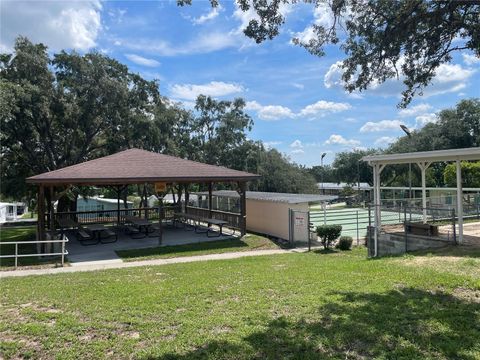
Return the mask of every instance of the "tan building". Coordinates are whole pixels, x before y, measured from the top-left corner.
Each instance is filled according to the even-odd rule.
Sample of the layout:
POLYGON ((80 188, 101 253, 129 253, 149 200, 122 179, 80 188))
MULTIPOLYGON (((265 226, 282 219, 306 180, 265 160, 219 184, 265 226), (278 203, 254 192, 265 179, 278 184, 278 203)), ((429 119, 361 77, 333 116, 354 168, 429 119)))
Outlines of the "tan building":
MULTIPOLYGON (((308 212, 310 205, 329 202, 336 199, 338 196, 310 194, 296 194, 264 192, 246 191, 246 225, 247 231, 267 235, 286 240, 290 239, 291 223, 289 216, 289 209, 299 211, 308 212)), ((236 191, 224 190, 213 192, 213 209, 218 209, 224 211, 236 212, 238 204, 239 196, 236 191)), ((207 192, 196 193, 198 196, 198 206, 202 207, 206 207, 208 194, 207 192)))

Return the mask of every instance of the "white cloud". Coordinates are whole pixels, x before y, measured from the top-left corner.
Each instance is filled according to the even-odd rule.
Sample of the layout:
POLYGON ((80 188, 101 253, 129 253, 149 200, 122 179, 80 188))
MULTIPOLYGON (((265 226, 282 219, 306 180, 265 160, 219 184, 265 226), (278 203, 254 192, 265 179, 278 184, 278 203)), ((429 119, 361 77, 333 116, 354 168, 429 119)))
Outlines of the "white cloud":
POLYGON ((304 89, 304 85, 299 83, 292 83, 292 86, 298 89, 302 90, 304 89))
POLYGON ((364 133, 365 132, 376 132, 392 130, 400 130, 400 125, 403 123, 398 120, 381 120, 383 121, 375 122, 368 122, 363 125, 360 129, 360 132, 364 133))
POLYGON ((418 116, 415 118, 416 122, 415 128, 420 128, 424 126, 429 123, 433 123, 437 121, 438 119, 437 115, 434 113, 428 113, 430 114, 425 114, 418 116))
POLYGON ((173 45, 166 41, 157 39, 118 39, 114 40, 126 48, 131 50, 147 52, 161 56, 170 56, 187 55, 208 53, 217 51, 228 48, 238 48, 240 43, 236 36, 230 33, 218 32, 209 32, 201 34, 184 44, 173 45))
POLYGON ((360 141, 352 139, 347 139, 340 135, 336 134, 332 134, 329 139, 324 143, 327 145, 336 145, 334 144, 349 146, 355 146, 360 145, 360 141))
POLYGON ((170 89, 170 96, 176 99, 189 100, 194 101, 200 94, 214 97, 218 97, 230 95, 243 92, 244 88, 239 84, 214 81, 204 84, 197 85, 193 84, 177 84, 173 85, 170 89))
POLYGON ((306 152, 302 149, 295 149, 291 151, 291 154, 296 155, 300 154, 304 154, 306 152))
MULTIPOLYGON (((436 95, 455 92, 465 88, 469 79, 475 72, 476 70, 464 68, 458 64, 442 64, 436 69, 436 74, 429 85, 422 91, 425 98, 436 95)), ((403 90, 405 90, 405 86, 403 82, 405 76, 401 75, 399 79, 387 79, 384 83, 374 82, 370 86, 364 93, 377 95, 386 97, 393 96, 400 97, 403 90)), ((342 79, 343 72, 342 65, 340 61, 331 65, 329 69, 324 76, 324 86, 329 89, 336 89, 344 91, 344 83, 342 79)), ((354 92, 349 95, 358 96, 359 92, 354 92)), ((402 58, 397 65, 398 68, 404 60, 402 58)))
POLYGON ((314 118, 323 117, 330 113, 334 113, 347 110, 351 108, 350 104, 346 103, 338 103, 321 100, 317 102, 306 106, 297 113, 293 112, 290 108, 279 105, 267 105, 265 106, 260 104, 256 101, 251 101, 247 102, 246 109, 256 111, 260 119, 267 120, 279 120, 285 118, 292 118, 305 117, 314 118))
POLYGON ((285 118, 292 118, 296 115, 287 107, 282 106, 278 105, 268 105, 264 106, 260 104, 256 101, 250 101, 246 103, 246 110, 251 110, 256 111, 259 118, 263 120, 271 121, 278 120, 285 118))
MULTIPOLYGON (((332 26, 334 19, 334 15, 330 7, 327 3, 319 2, 316 6, 313 13, 314 21, 313 19, 313 24, 321 26, 328 28, 332 26)), ((309 24, 303 31, 299 32, 293 34, 294 37, 299 39, 302 44, 308 44, 312 40, 316 38, 313 26, 309 24)))
POLYGON ((96 40, 101 29, 101 13, 102 7, 100 1, 94 0, 87 0, 83 1, 51 1, 47 2, 33 1, 0 1, 0 11, 2 15, 0 37, 0 47, 4 49, 12 49, 15 38, 19 35, 27 36, 32 42, 41 42, 54 50, 67 49, 88 50, 96 45, 96 40))
POLYGON ((399 116, 403 117, 416 116, 427 113, 432 109, 432 106, 428 104, 424 103, 410 107, 410 108, 403 109, 399 111, 399 116))
POLYGON ((321 100, 313 104, 308 105, 301 110, 299 116, 316 117, 322 117, 330 113, 334 113, 344 111, 350 109, 351 105, 347 103, 338 103, 321 100))
POLYGON ((480 63, 480 58, 472 54, 462 53, 463 61, 465 64, 470 66, 473 65, 480 63))
POLYGON ((134 54, 125 54, 125 57, 132 62, 138 65, 149 67, 156 67, 160 66, 160 62, 156 61, 157 60, 147 58, 134 54))
POLYGON ((264 141, 263 144, 266 147, 264 148, 270 149, 278 145, 282 144, 282 141, 264 141))
POLYGON ((219 15, 222 10, 223 12, 223 7, 219 4, 218 6, 214 7, 206 14, 200 16, 200 17, 192 19, 192 22, 195 24, 202 24, 209 21, 214 19, 219 15))
POLYGON ((303 145, 301 141, 297 139, 298 140, 293 141, 290 145, 291 148, 303 148, 303 145))
POLYGON ((385 136, 378 138, 374 143, 375 145, 384 146, 388 145, 394 142, 397 138, 394 137, 385 136))

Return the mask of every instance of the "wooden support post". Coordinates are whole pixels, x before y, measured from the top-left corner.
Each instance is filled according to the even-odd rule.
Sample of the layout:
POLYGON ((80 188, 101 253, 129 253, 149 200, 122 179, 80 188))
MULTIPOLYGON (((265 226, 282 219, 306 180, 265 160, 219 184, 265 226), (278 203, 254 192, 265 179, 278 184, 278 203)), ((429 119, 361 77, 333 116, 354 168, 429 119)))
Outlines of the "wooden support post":
POLYGON ((213 217, 212 216, 212 210, 213 200, 212 202, 213 194, 213 186, 211 182, 208 185, 208 202, 209 218, 213 217))
POLYGON ((157 244, 162 245, 163 237, 162 218, 163 220, 163 196, 161 196, 161 197, 157 195, 157 197, 159 201, 159 205, 158 209, 159 215, 159 237, 158 239, 159 243, 157 244))
POLYGON ((240 196, 240 228, 241 236, 244 236, 246 233, 246 182, 239 182, 238 185, 238 190, 237 190, 240 196))
POLYGON ((45 240, 45 201, 44 186, 40 184, 39 188, 38 197, 38 202, 37 206, 38 212, 38 227, 37 234, 38 240, 45 240))
POLYGON ((144 217, 147 221, 148 219, 148 213, 147 206, 148 208, 147 199, 147 184, 144 184, 143 191, 143 201, 144 213, 144 217))
POLYGON ((121 228, 120 227, 120 201, 121 187, 119 186, 116 187, 117 197, 117 227, 121 228))
POLYGON ((49 228, 52 233, 52 236, 55 230, 55 226, 54 209, 54 187, 50 185, 49 192, 49 228))
POLYGON ((185 194, 185 199, 184 212, 187 213, 188 206, 189 202, 189 195, 188 184, 185 184, 185 190, 184 188, 185 194))

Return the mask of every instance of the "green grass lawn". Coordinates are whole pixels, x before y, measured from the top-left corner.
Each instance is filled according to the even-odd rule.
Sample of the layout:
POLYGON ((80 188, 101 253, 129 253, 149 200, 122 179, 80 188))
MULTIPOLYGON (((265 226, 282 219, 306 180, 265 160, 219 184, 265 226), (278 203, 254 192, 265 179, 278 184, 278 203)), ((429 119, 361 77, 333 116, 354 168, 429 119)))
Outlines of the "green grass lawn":
MULTIPOLYGON (((35 240, 36 226, 27 226, 25 227, 4 227, 0 229, 0 242, 29 241, 35 240)), ((7 255, 14 254, 15 250, 15 245, 0 245, 0 255, 7 255)), ((34 244, 19 245, 19 253, 36 253, 36 248, 34 244)), ((39 262, 38 261, 38 257, 32 258, 19 258, 19 265, 27 265, 39 262)), ((7 258, 9 259, 0 259, 0 266, 12 266, 14 263, 14 259, 7 258)))
POLYGON ((182 245, 160 247, 117 251, 118 256, 127 261, 134 261, 150 259, 168 258, 221 253, 271 249, 279 249, 277 245, 266 237, 250 234, 248 234, 241 239, 237 238, 206 242, 182 245))
MULTIPOLYGON (((369 359, 480 359, 480 279, 472 273, 463 274, 453 271, 455 264, 452 260, 450 268, 428 266, 414 259, 444 260, 447 254, 367 260, 364 248, 347 252, 323 254, 309 253, 277 255, 248 258, 44 276, 3 279, 0 283, 0 358, 21 358, 96 359, 102 358, 173 359, 369 359)), ((458 262, 477 259, 454 253, 458 262)))
MULTIPOLYGON (((4 242, 29 241, 36 241, 36 226, 24 226, 20 227, 14 226, 16 227, 4 227, 0 229, 0 243, 4 242)), ((18 257, 18 265, 20 266, 37 267, 52 266, 52 264, 60 264, 60 257, 42 257, 35 256, 31 257, 18 257)), ((37 248, 35 244, 19 244, 18 249, 19 254, 32 254, 37 253, 37 248)), ((0 245, 0 255, 11 255, 15 253, 15 245, 0 245)), ((14 258, 5 258, 0 260, 0 269, 4 270, 9 267, 13 269, 14 265, 14 258)))

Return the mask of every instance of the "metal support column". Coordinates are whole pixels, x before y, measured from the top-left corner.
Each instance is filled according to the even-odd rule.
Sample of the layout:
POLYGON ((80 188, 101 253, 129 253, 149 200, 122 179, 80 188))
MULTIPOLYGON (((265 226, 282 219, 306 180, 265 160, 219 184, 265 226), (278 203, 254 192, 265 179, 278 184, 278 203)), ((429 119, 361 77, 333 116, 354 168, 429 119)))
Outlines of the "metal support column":
POLYGON ((380 231, 381 227, 381 210, 380 187, 380 175, 385 165, 378 164, 374 163, 375 164, 370 164, 373 166, 374 188, 374 224, 375 228, 374 237, 374 257, 378 256, 378 235, 380 231))
POLYGON ((462 183, 461 164, 460 159, 456 160, 456 172, 457 194, 457 205, 458 227, 458 240, 459 244, 462 244, 463 240, 463 194, 462 183))
POLYGON ((246 183, 244 182, 239 182, 238 185, 238 190, 237 190, 240 196, 240 215, 241 217, 240 222, 240 226, 241 236, 244 236, 246 233, 246 183))
POLYGON ((422 219, 424 224, 427 223, 427 208, 426 187, 426 172, 427 168, 432 164, 428 162, 419 162, 421 163, 417 163, 421 171, 421 176, 422 196, 422 207, 423 215, 422 219))

